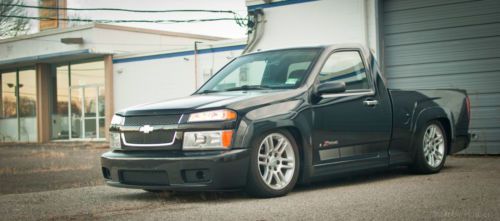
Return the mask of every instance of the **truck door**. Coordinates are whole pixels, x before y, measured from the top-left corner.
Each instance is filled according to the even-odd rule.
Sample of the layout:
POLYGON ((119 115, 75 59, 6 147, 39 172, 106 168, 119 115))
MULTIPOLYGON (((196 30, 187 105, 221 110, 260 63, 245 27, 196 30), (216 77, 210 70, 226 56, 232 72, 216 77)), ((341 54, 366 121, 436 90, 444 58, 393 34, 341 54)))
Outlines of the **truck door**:
POLYGON ((387 159, 387 152, 390 136, 392 118, 388 101, 381 101, 367 68, 366 63, 359 51, 353 50, 334 51, 325 62, 319 74, 319 83, 337 81, 346 82, 346 91, 342 93, 330 94, 323 94, 318 102, 313 104, 314 120, 313 143, 316 153, 314 161, 317 166, 338 164, 344 162, 351 162, 371 160, 384 164, 387 159))

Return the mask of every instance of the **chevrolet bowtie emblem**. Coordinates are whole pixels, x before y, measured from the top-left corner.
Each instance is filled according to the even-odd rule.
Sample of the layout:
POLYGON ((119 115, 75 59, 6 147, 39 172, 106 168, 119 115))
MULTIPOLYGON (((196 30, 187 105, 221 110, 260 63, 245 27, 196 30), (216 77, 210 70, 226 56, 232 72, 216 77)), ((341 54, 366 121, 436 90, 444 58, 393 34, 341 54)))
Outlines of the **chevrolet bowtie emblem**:
POLYGON ((145 125, 141 127, 140 126, 139 131, 144 133, 147 134, 153 131, 154 131, 154 127, 152 127, 149 125, 145 125))

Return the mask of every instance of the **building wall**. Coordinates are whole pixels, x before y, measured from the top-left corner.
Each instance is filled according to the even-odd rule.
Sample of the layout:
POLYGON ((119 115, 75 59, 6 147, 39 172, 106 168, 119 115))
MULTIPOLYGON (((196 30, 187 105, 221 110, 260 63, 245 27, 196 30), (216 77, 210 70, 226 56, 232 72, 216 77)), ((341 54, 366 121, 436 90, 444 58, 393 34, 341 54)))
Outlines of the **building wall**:
POLYGON ((301 3, 283 5, 277 4, 275 6, 266 4, 256 5, 255 1, 246 1, 249 6, 249 10, 253 10, 257 8, 262 8, 265 16, 264 31, 264 37, 259 41, 254 50, 260 50, 299 46, 308 46, 341 43, 360 43, 365 45, 376 51, 377 47, 376 40, 376 24, 375 1, 369 0, 329 0, 325 1, 294 1, 301 3))
POLYGON ((171 52, 166 52, 161 54, 149 55, 142 55, 124 58, 116 58, 114 61, 114 110, 118 111, 125 108, 136 105, 172 99, 187 96, 191 94, 222 67, 234 58, 240 55, 242 51, 244 42, 238 42, 236 45, 224 46, 213 45, 211 50, 208 46, 201 47, 198 57, 198 68, 197 81, 195 84, 195 68, 194 55, 192 50, 171 52))
MULTIPOLYGON (((105 124, 96 122, 102 122, 102 113, 99 121, 95 120, 96 131, 87 131, 78 134, 89 134, 89 136, 78 136, 85 139, 95 137, 104 138, 102 125, 108 124, 113 113, 113 79, 109 76, 114 76, 112 60, 111 56, 136 53, 152 53, 184 47, 192 48, 195 42, 211 43, 222 38, 209 36, 161 31, 102 24, 93 24, 84 26, 61 30, 49 30, 39 33, 21 36, 9 39, 0 40, 0 74, 28 67, 37 67, 37 71, 32 73, 36 83, 38 90, 31 93, 38 98, 36 106, 37 118, 22 118, 19 125, 21 141, 31 141, 46 142, 52 139, 67 139, 69 131, 78 131, 68 124, 67 116, 56 116, 51 119, 50 101, 51 79, 53 68, 71 64, 75 68, 71 69, 73 76, 83 76, 90 71, 97 71, 92 68, 78 70, 77 65, 92 60, 100 60, 104 58, 105 66, 105 75, 105 80, 96 83, 102 85, 106 84, 105 91, 105 124), (84 43, 70 44, 65 44, 60 41, 64 38, 82 38, 84 43)), ((148 101, 148 95, 161 97, 162 93, 158 93, 158 88, 166 88, 169 94, 188 94, 195 90, 193 58, 185 58, 180 57, 165 62, 173 65, 144 61, 142 65, 133 64, 125 71, 123 76, 118 73, 116 83, 122 79, 127 88, 120 90, 119 86, 117 96, 135 94, 128 92, 133 91, 137 95, 141 95, 134 104, 140 101, 148 101), (129 78, 129 73, 151 74, 152 78, 143 79, 139 78, 129 78), (165 74, 165 70, 175 70, 175 72, 169 72, 165 74)), ((0 130, 0 141, 18 141, 17 119, 1 119, 0 130)), ((216 56, 204 59, 202 54, 199 65, 200 71, 199 85, 204 81, 203 73, 210 75, 212 69, 217 69, 221 65, 216 56)), ((85 87, 90 86, 88 82, 78 86, 85 87)), ((98 79, 90 77, 95 84, 98 79)), ((69 89, 61 87, 62 91, 69 89)), ((72 124, 78 127, 77 123, 72 124)))
POLYGON ((463 153, 482 154, 500 154, 500 115, 500 58, 500 1, 496 0, 470 1, 450 0, 447 5, 437 1, 412 1, 393 0, 384 2, 383 6, 385 70, 386 77, 391 88, 406 89, 438 88, 465 89, 470 97, 471 107, 471 119, 469 132, 475 135, 469 147, 463 153))
POLYGON ((20 58, 32 57, 36 61, 36 56, 41 55, 54 54, 64 52, 88 49, 93 53, 111 54, 138 53, 167 50, 193 45, 193 41, 198 41, 211 42, 218 39, 206 36, 186 35, 182 34, 174 35, 168 35, 164 34, 160 31, 156 32, 152 31, 150 33, 137 31, 135 29, 106 25, 90 25, 72 28, 63 31, 59 30, 52 30, 31 35, 22 36, 11 39, 0 40, 0 62, 20 58), (83 44, 65 44, 61 43, 61 38, 83 38, 83 44))

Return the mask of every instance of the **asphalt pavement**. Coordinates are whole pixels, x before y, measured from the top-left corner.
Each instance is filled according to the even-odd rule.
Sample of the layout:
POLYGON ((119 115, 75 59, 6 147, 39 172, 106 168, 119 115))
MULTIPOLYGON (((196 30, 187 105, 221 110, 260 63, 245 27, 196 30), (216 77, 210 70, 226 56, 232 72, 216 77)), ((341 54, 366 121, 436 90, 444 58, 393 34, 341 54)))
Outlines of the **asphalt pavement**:
POLYGON ((190 193, 150 193, 139 190, 122 189, 104 186, 100 177, 100 167, 98 157, 105 149, 99 147, 46 147, 42 150, 38 147, 0 147, 0 220, 472 220, 500 220, 500 157, 487 157, 483 156, 469 157, 449 157, 445 167, 441 173, 432 175, 415 175, 402 168, 351 177, 330 179, 304 187, 298 187, 290 194, 284 197, 268 199, 255 199, 242 192, 190 193))

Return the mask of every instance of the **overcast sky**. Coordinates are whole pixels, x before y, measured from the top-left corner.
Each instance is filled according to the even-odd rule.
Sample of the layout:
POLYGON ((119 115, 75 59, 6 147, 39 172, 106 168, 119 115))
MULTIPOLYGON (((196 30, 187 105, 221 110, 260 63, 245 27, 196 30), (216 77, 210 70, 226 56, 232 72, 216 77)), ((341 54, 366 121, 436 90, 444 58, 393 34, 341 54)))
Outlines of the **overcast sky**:
MULTIPOLYGON (((96 0, 67 0, 68 7, 73 8, 94 8, 98 7, 136 9, 143 10, 159 10, 182 9, 197 9, 220 10, 230 10, 235 11, 243 17, 246 16, 246 11, 245 0, 104 0, 100 1, 96 0)), ((137 27, 200 34, 231 38, 245 38, 246 28, 238 26, 234 21, 218 21, 216 22, 169 24, 135 23, 118 24, 137 27)), ((88 19, 189 19, 214 18, 227 17, 233 17, 228 14, 202 13, 139 13, 121 12, 99 11, 68 11, 70 17, 76 13, 78 17, 88 19)), ((24 0, 27 5, 36 5, 39 0, 24 0)))

